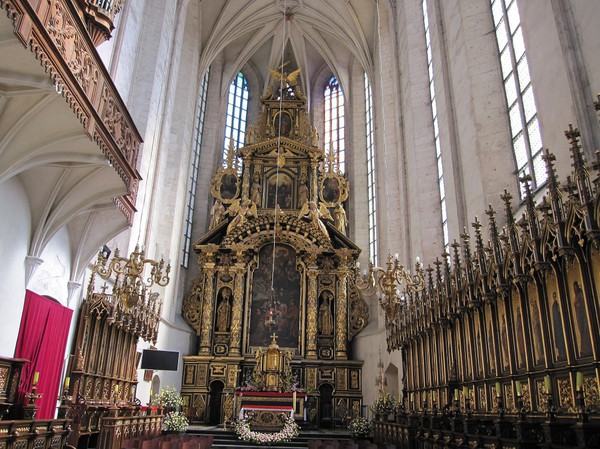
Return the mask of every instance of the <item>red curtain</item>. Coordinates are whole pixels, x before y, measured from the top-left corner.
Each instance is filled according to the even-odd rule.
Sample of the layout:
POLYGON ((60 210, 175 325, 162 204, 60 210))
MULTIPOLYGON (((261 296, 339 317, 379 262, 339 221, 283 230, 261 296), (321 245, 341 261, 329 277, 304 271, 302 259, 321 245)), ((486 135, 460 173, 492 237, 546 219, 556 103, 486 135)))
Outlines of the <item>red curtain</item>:
POLYGON ((73 311, 50 299, 27 290, 17 343, 14 358, 22 358, 30 360, 23 368, 18 393, 18 404, 24 404, 25 396, 31 389, 35 372, 39 372, 37 393, 43 396, 35 402, 39 407, 36 419, 54 419, 66 345, 73 311))

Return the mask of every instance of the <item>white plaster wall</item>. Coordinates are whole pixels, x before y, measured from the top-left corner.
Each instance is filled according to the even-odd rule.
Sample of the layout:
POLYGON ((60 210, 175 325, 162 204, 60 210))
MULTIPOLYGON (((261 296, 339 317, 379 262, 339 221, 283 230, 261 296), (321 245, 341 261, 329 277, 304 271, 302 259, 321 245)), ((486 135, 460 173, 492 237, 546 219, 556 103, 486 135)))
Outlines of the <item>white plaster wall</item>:
POLYGON ((41 256, 44 262, 36 269, 27 287, 30 290, 41 295, 47 295, 59 301, 62 305, 67 306, 68 291, 67 287, 70 276, 71 258, 70 250, 71 245, 67 229, 62 227, 48 243, 41 256))
MULTIPOLYGON (((453 144, 449 139, 448 126, 453 126, 456 133, 456 147, 461 157, 453 159, 451 152, 443 152, 444 175, 447 179, 446 190, 450 209, 458 203, 451 198, 461 193, 455 187, 457 182, 462 182, 464 187, 464 217, 456 217, 449 222, 450 240, 459 239, 464 226, 468 226, 476 216, 482 216, 490 203, 498 211, 501 206, 500 194, 506 189, 515 196, 518 192, 507 112, 489 3, 457 0, 440 2, 441 17, 437 20, 443 20, 445 35, 443 39, 436 35, 436 40, 442 42, 447 51, 448 71, 441 75, 451 80, 447 88, 452 90, 452 103, 448 103, 448 96, 440 103, 439 114, 445 126, 440 128, 440 137, 444 148, 451 148, 453 144), (453 117, 449 117, 449 109, 453 109, 453 117), (457 163, 461 164, 460 169, 453 167, 457 163), (455 176, 463 176, 462 180, 456 180, 455 176)), ((435 88, 444 87, 442 80, 437 75, 435 88)), ((441 62, 433 58, 435 64, 441 62)))
POLYGON ((3 279, 0 283, 0 306, 2 310, 2 318, 0 322, 0 356, 13 357, 21 318, 25 294, 25 266, 24 261, 27 254, 31 230, 31 214, 29 208, 29 202, 24 189, 18 178, 13 178, 0 184, 0 228, 0 260, 4 261, 3 279))

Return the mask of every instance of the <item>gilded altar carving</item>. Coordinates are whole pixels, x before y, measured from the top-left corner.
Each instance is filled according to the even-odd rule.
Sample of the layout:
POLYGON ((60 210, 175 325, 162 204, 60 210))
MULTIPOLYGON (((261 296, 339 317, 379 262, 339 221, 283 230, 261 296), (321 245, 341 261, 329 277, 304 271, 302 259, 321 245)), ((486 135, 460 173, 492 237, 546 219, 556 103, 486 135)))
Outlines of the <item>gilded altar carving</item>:
POLYGON ((197 364, 196 386, 184 381, 182 395, 208 394, 207 390, 223 381, 223 396, 246 384, 274 391, 301 388, 314 393, 312 410, 319 400, 318 366, 326 360, 331 367, 320 373, 327 376, 326 384, 339 386, 335 400, 350 406, 350 397, 362 405, 361 362, 349 360, 348 342, 365 327, 368 317, 367 305, 355 290, 354 269, 360 250, 346 235, 345 209, 349 191, 347 181, 333 160, 322 170, 326 152, 317 147, 318 134, 308 121, 305 98, 299 86, 290 86, 282 90, 271 87, 261 99, 263 105, 258 122, 247 129, 247 145, 237 149, 230 143, 225 167, 219 167, 210 182, 214 201, 208 232, 194 242, 193 249, 197 252, 200 274, 183 301, 184 318, 198 333, 198 356, 184 357, 184 365, 197 364), (271 338, 275 338, 284 360, 274 356, 271 338), (267 368, 270 350, 280 366, 267 368), (209 384, 202 380, 201 369, 207 369, 211 378, 209 384), (349 369, 352 369, 352 393, 348 391, 349 369), (232 378, 233 366, 243 374, 232 378), (223 364, 227 364, 227 375, 220 370, 223 364))

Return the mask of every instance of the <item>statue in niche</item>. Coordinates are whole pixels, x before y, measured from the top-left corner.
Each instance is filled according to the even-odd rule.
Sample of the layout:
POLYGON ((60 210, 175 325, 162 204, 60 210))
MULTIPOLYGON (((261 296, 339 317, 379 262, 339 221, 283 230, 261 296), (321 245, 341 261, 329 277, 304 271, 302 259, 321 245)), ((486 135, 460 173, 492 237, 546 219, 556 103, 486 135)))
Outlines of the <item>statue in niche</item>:
POLYGON ((309 194, 307 185, 305 180, 302 180, 302 182, 298 188, 298 206, 301 207, 306 203, 307 203, 309 194))
POLYGON ((253 182, 251 188, 251 201, 258 206, 262 205, 261 204, 262 194, 262 187, 260 183, 260 176, 258 172, 256 172, 253 178, 253 182))
POLYGON ((230 322, 230 318, 231 304, 230 306, 231 289, 228 287, 224 287, 221 291, 221 300, 219 306, 217 307, 216 330, 218 332, 227 332, 229 327, 230 322))
POLYGON ((348 224, 346 213, 343 206, 339 203, 334 210, 334 220, 336 228, 343 234, 346 235, 346 228, 348 224))
POLYGON ((321 303, 319 309, 319 330, 321 335, 333 335, 333 316, 331 308, 331 303, 333 298, 333 294, 329 291, 325 290, 321 295, 321 303))
POLYGON ((209 229, 215 228, 222 220, 225 212, 225 208, 221 201, 217 199, 214 204, 211 210, 211 219, 209 229))

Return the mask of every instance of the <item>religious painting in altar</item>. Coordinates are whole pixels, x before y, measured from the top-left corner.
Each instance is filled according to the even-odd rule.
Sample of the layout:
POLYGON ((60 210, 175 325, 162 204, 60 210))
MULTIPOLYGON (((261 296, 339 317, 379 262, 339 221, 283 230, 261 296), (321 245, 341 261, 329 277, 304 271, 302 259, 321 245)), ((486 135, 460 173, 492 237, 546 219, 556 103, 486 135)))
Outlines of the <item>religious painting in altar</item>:
POLYGON ((562 362, 567 360, 565 335, 563 323, 563 316, 561 302, 556 275, 553 271, 552 273, 546 276, 546 294, 548 301, 548 309, 550 318, 552 333, 552 350, 554 362, 562 362))
POLYGON ((292 348, 299 348, 301 299, 300 273, 297 267, 295 250, 290 246, 282 244, 276 244, 274 249, 272 244, 266 244, 259 250, 259 263, 253 274, 251 303, 250 308, 249 343, 251 347, 268 347, 271 341, 270 333, 275 332, 278 336, 277 342, 281 347, 292 348), (273 315, 275 323, 271 329, 265 324, 269 314, 273 315), (271 297, 273 293, 273 301, 271 297))
POLYGON ((571 319, 571 326, 575 338, 576 348, 575 354, 577 358, 586 357, 592 355, 592 347, 590 330, 588 320, 586 295, 582 277, 581 267, 578 259, 574 258, 572 263, 566 262, 569 266, 566 271, 567 275, 567 290, 568 294, 571 319))
POLYGON ((521 300, 521 292, 519 288, 513 287, 511 296, 512 312, 515 341, 516 364, 518 369, 524 369, 526 365, 525 333, 524 326, 523 312, 521 308, 522 301, 521 300))
POLYGON ((267 193, 267 208, 274 208, 277 203, 282 209, 291 209, 295 203, 294 200, 294 184, 291 176, 285 173, 279 171, 268 178, 267 193))
POLYGON ((537 284, 534 282, 529 282, 527 285, 527 302, 529 306, 529 315, 534 364, 536 366, 544 364, 544 348, 545 344, 542 331, 542 319, 541 310, 539 304, 539 300, 537 284))

